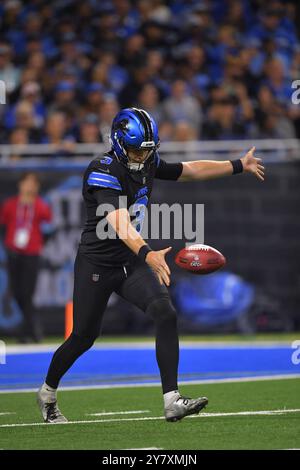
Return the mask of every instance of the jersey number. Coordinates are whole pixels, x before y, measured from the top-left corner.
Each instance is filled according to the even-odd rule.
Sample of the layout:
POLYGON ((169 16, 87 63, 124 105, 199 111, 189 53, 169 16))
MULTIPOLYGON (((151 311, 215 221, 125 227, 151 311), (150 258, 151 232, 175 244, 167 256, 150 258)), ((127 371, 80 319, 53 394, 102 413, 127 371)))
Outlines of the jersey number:
POLYGON ((148 198, 147 196, 143 196, 135 201, 132 208, 132 213, 135 217, 135 218, 132 222, 133 226, 134 226, 138 233, 141 233, 143 225, 146 209, 147 204, 148 202, 148 198))

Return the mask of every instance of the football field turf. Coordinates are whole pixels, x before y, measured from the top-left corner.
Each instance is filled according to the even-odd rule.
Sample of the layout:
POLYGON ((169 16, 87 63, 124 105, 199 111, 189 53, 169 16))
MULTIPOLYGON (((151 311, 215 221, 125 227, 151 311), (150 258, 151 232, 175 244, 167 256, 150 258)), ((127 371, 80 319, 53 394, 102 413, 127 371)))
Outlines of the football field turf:
POLYGON ((36 404, 34 393, 4 393, 0 395, 0 449, 123 449, 156 448, 165 450, 186 449, 289 449, 300 448, 300 379, 295 379, 269 380, 191 385, 181 385, 180 390, 186 396, 206 396, 210 399, 208 407, 196 417, 188 417, 177 423, 167 423, 163 417, 161 390, 159 386, 131 387, 104 389, 75 390, 61 391, 58 396, 60 408, 70 422, 66 424, 53 425, 43 424, 36 404))

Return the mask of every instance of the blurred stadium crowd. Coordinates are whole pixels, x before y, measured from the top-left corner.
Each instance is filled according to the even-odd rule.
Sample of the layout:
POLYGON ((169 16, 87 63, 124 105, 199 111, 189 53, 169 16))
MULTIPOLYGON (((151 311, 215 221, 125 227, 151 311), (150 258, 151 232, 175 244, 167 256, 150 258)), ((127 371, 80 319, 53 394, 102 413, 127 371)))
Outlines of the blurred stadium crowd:
POLYGON ((149 111, 159 123, 161 141, 180 141, 202 139, 285 138, 300 137, 300 107, 292 104, 292 81, 300 78, 300 49, 296 2, 286 1, 214 0, 208 1, 168 0, 55 0, 32 0, 28 2, 17 0, 3 0, 0 5, 0 79, 6 83, 7 105, 0 107, 0 143, 22 144, 31 143, 55 143, 70 152, 77 141, 84 144, 105 141, 113 117, 120 107, 139 106, 149 111))

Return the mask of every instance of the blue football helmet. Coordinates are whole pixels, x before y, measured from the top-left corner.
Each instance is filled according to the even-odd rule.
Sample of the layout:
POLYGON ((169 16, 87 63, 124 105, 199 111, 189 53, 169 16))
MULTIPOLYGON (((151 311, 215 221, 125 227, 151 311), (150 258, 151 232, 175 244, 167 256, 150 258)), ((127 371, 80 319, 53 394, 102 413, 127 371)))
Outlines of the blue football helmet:
POLYGON ((129 162, 128 157, 128 150, 132 149, 137 150, 149 149, 149 154, 147 157, 147 162, 151 161, 151 160, 159 146, 160 143, 157 126, 153 118, 145 110, 136 108, 125 108, 118 113, 113 120, 110 139, 113 150, 120 160, 132 169, 139 169, 143 168, 145 161, 141 164, 134 164, 129 162))

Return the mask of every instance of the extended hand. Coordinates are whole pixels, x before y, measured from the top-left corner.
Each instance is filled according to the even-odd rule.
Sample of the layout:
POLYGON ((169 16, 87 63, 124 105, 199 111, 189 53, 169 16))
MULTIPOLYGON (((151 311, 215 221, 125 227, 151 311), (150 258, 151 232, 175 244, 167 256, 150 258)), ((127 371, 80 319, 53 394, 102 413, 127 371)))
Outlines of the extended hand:
POLYGON ((158 277, 161 284, 165 283, 168 287, 170 284, 170 270, 165 260, 165 256, 173 247, 169 247, 162 250, 149 252, 146 257, 146 262, 156 273, 158 277))
POLYGON ((264 181, 264 166, 261 165, 263 159, 254 157, 254 155, 255 147, 252 147, 246 154, 245 156, 241 158, 242 163, 244 172, 247 172, 252 173, 259 179, 263 181, 264 181))

